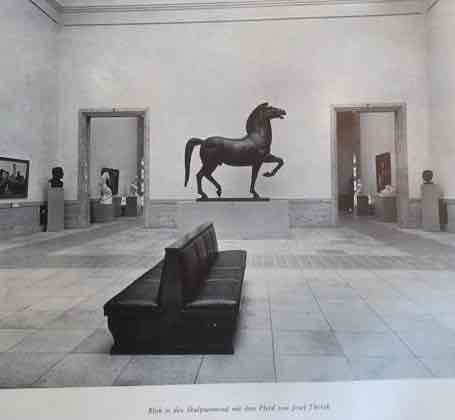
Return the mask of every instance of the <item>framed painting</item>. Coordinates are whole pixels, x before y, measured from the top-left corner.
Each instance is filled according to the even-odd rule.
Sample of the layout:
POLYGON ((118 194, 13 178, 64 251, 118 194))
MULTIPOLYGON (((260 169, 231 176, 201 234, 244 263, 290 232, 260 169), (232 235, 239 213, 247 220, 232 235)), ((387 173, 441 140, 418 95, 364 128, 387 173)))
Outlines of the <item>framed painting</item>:
POLYGON ((26 198, 28 195, 29 171, 29 160, 24 160, 4 157, 0 157, 0 199, 7 199, 26 198))
POLYGON ((382 191, 386 185, 391 185, 392 180, 391 179, 391 153, 384 153, 382 154, 376 155, 376 170, 377 188, 377 192, 382 191))

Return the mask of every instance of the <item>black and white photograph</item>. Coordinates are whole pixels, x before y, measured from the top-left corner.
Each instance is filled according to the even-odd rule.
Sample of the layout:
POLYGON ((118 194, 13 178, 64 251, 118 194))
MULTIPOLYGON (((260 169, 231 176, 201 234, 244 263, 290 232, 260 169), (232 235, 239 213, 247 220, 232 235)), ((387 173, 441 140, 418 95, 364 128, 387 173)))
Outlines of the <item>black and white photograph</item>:
MULTIPOLYGON (((245 384, 305 385, 344 384, 356 390, 390 381, 415 381, 425 387, 438 380, 455 380, 455 2, 451 0, 254 0, 134 0, 2 0, 0 7, 1 93, 0 200, 0 401, 4 391, 80 389, 129 389, 152 386, 158 396, 162 386, 205 386, 245 384)), ((157 408, 147 413, 157 419, 166 418, 157 408)))

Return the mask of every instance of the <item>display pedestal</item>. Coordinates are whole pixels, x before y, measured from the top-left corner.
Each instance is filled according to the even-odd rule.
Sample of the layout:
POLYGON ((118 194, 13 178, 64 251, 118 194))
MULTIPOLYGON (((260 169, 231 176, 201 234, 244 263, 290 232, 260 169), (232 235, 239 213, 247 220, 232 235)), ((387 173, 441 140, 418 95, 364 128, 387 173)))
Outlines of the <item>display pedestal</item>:
POLYGON ((185 234, 204 222, 213 222, 219 239, 242 239, 289 238, 289 208, 287 200, 278 200, 266 201, 248 200, 246 201, 210 201, 188 202, 184 201, 178 203, 176 219, 178 229, 181 234, 185 234))
POLYGON ((436 231, 440 231, 439 208, 439 200, 442 196, 441 191, 438 185, 429 183, 429 184, 421 184, 422 206, 422 224, 423 230, 435 232, 436 231))
POLYGON ((117 196, 114 196, 113 198, 114 216, 114 217, 118 217, 122 216, 122 210, 121 201, 121 197, 117 196))
POLYGON ((102 204, 98 202, 94 202, 93 204, 92 211, 92 222, 97 223, 111 222, 114 218, 114 205, 112 204, 102 204))
POLYGON ((137 215, 137 197, 135 196, 129 196, 131 197, 126 197, 126 201, 125 216, 128 217, 136 217, 137 215))
POLYGON ((384 197, 376 196, 375 205, 375 212, 377 217, 379 221, 384 222, 397 222, 397 213, 396 196, 384 197))
POLYGON ((63 188, 48 188, 48 199, 47 222, 47 232, 56 232, 60 231, 64 229, 64 192, 63 188))
POLYGON ((367 195, 358 195, 357 198, 357 215, 362 216, 368 216, 369 214, 369 199, 367 195))

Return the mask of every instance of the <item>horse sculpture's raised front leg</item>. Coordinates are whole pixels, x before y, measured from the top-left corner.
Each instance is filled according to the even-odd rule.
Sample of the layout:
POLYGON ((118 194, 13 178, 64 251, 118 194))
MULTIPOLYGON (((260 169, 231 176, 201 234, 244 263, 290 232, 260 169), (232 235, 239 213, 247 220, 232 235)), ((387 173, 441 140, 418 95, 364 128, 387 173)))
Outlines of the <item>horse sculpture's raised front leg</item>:
POLYGON ((202 199, 207 199, 208 197, 206 193, 202 190, 202 178, 204 175, 204 167, 202 167, 199 171, 196 176, 197 181, 197 185, 198 195, 199 193, 202 199))
POLYGON ((271 177, 275 175, 278 170, 283 166, 284 162, 282 158, 269 154, 264 160, 263 162, 270 163, 278 163, 272 171, 268 171, 263 174, 263 176, 267 177, 271 177))

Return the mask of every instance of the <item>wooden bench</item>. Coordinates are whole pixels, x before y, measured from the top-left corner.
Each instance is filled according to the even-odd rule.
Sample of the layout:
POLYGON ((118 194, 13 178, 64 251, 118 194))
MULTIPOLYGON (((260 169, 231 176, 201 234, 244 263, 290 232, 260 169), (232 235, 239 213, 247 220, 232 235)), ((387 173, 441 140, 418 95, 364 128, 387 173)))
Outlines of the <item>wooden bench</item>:
POLYGON ((242 287, 246 265, 246 251, 239 250, 227 251, 219 251, 215 230, 212 223, 206 223, 165 248, 165 258, 104 305, 104 312, 108 319, 108 325, 115 341, 111 351, 115 354, 124 354, 221 353, 226 354, 233 353, 233 342, 240 306, 242 287))

